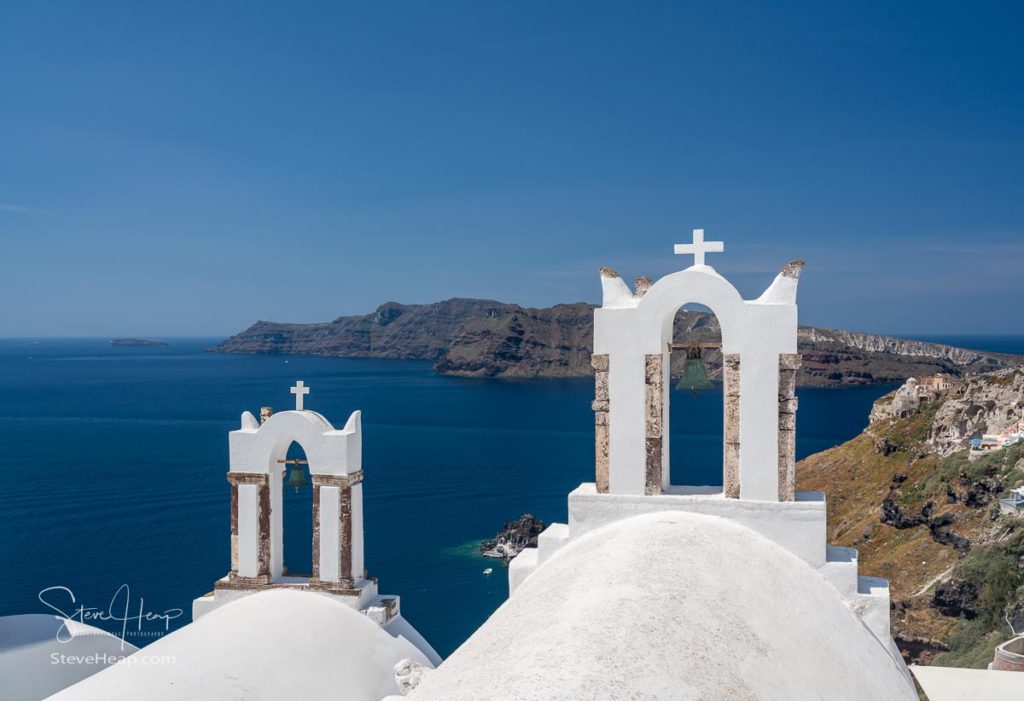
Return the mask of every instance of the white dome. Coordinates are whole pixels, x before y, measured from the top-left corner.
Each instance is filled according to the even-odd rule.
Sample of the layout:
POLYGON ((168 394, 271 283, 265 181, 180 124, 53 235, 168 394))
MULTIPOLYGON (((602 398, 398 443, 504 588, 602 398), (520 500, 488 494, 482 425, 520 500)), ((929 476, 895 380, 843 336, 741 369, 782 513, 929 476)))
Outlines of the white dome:
POLYGON ((661 512, 622 520, 570 542, 537 569, 473 636, 414 690, 409 699, 457 700, 674 699, 876 699, 916 701, 918 697, 901 661, 895 660, 820 574, 787 550, 747 528, 717 517, 679 512, 661 512))
POLYGON ((421 647, 434 654, 419 635, 399 615, 384 629, 363 614, 327 596, 309 592, 272 589, 242 598, 208 613, 196 621, 142 649, 137 655, 147 655, 148 663, 130 664, 132 657, 50 698, 56 701, 164 701, 190 699, 341 701, 378 701, 385 696, 398 693, 393 666, 405 657, 433 667, 421 647))
POLYGON ((135 646, 95 627, 54 615, 44 614, 25 614, 0 617, 0 697, 7 701, 36 701, 73 684, 104 669, 118 659, 132 654, 137 650, 135 646))

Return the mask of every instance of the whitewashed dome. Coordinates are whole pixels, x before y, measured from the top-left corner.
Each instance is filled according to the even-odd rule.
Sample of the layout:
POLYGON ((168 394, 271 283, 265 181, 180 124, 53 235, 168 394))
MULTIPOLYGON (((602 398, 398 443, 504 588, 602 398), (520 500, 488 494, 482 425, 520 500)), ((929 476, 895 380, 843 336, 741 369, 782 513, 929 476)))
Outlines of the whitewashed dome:
POLYGON ((818 572, 784 548, 745 527, 718 517, 679 512, 660 512, 617 521, 567 544, 525 580, 512 597, 460 648, 437 669, 427 674, 408 699, 446 700, 685 699, 821 699, 915 701, 918 697, 906 672, 818 572))
POLYGON ((432 668, 433 650, 400 615, 391 620, 385 629, 360 612, 323 594, 272 588, 228 603, 135 654, 149 656, 150 664, 117 664, 51 697, 55 701, 163 701, 193 699, 340 701, 379 701, 382 697, 399 692, 393 666, 406 657, 432 668))
POLYGON ((116 659, 130 655, 136 651, 136 647, 98 628, 59 616, 47 614, 25 614, 0 617, 0 697, 6 701, 37 701, 103 670, 116 659))

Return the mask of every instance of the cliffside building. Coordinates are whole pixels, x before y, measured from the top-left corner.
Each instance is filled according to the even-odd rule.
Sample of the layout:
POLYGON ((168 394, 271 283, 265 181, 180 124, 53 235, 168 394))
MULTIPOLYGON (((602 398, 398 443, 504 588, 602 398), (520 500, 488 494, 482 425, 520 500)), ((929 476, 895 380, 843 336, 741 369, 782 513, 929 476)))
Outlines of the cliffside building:
POLYGON ((1008 496, 999 500, 1000 504, 1000 510, 1002 513, 1015 514, 1024 514, 1024 486, 1010 490, 1008 496))

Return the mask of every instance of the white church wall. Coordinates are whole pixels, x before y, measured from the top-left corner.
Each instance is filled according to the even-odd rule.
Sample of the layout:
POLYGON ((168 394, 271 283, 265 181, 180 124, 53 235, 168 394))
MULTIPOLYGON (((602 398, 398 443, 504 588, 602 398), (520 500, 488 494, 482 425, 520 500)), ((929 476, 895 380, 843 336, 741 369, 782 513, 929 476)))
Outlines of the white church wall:
POLYGON ((259 503, 259 488, 252 484, 239 484, 238 489, 238 575, 245 577, 254 577, 258 576, 259 544, 259 525, 258 521, 259 503))
POLYGON ((214 592, 193 601, 193 615, 195 619, 255 593, 269 589, 292 589, 332 598, 386 626, 400 611, 398 597, 379 595, 375 579, 365 577, 361 431, 361 412, 352 412, 343 430, 336 430, 324 416, 302 407, 302 398, 311 391, 300 381, 292 391, 300 391, 296 410, 274 413, 268 409, 261 413, 265 420, 261 423, 249 412, 242 413, 240 429, 229 433, 230 467, 227 478, 233 489, 232 528, 232 567, 227 576, 215 582, 214 592), (308 574, 283 572, 283 481, 286 470, 283 463, 293 442, 303 448, 311 475, 314 525, 312 543, 314 572, 308 574))
POLYGON ((574 538, 611 523, 640 514, 667 511, 681 511, 718 516, 740 524, 782 546, 816 568, 825 564, 826 544, 826 503, 823 493, 801 493, 798 502, 776 502, 729 499, 721 496, 666 494, 654 496, 611 494, 597 494, 594 483, 584 483, 569 494, 569 531, 574 538))
POLYGON ((603 304, 595 313, 593 366, 595 370, 595 483, 582 484, 568 496, 569 524, 552 524, 538 539, 538 548, 522 552, 509 566, 510 591, 516 592, 539 570, 546 568, 577 540, 600 528, 643 514, 678 512, 716 516, 746 528, 752 538, 763 536, 808 563, 857 615, 899 667, 905 669, 889 633, 889 592, 886 580, 858 576, 856 551, 826 546, 827 516, 823 493, 794 493, 795 418, 794 373, 799 366, 796 294, 803 261, 788 262, 758 300, 743 300, 738 291, 711 267, 703 264, 704 251, 723 250, 721 242, 703 242, 703 231, 696 230, 693 245, 677 247, 677 252, 695 252, 696 264, 653 283, 640 278, 635 295, 613 270, 601 268, 603 304), (671 396, 670 357, 675 314, 689 302, 707 306, 719 319, 726 385, 723 418, 723 488, 673 485, 670 479, 669 413, 671 396))
POLYGON ((797 311, 795 303, 795 277, 788 278, 789 265, 778 277, 787 277, 786 285, 777 280, 758 301, 745 301, 731 284, 710 266, 699 264, 661 278, 641 296, 625 296, 629 288, 612 270, 602 269, 602 284, 605 295, 602 308, 595 310, 594 354, 608 357, 609 492, 639 495, 648 490, 647 459, 650 416, 657 415, 662 443, 662 483, 669 485, 669 438, 668 423, 670 395, 669 354, 675 315, 685 304, 696 303, 709 307, 718 319, 722 336, 722 353, 740 356, 739 449, 739 498, 778 502, 779 498, 779 356, 797 352, 797 311), (648 407, 649 393, 645 380, 649 356, 662 357, 661 407, 648 407))
POLYGON ((321 579, 329 581, 338 581, 341 576, 341 566, 339 557, 340 549, 340 488, 333 486, 320 486, 320 537, 319 560, 319 575, 321 579))

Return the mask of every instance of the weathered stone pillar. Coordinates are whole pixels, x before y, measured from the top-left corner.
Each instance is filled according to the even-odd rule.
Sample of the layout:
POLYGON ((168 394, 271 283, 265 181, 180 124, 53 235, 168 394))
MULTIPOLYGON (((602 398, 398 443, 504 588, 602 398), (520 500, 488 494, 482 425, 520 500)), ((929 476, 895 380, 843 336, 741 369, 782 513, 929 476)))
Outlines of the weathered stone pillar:
POLYGON ((317 475, 311 474, 312 506, 312 525, 311 582, 319 580, 320 574, 320 482, 317 475))
MULTIPOLYGON (((353 560, 353 529, 352 514, 353 510, 352 487, 353 482, 349 481, 341 490, 340 495, 339 522, 340 530, 340 550, 339 554, 340 568, 339 584, 343 587, 350 589, 354 587, 353 560)), ((361 471, 357 476, 360 482, 362 478, 361 471)))
POLYGON ((231 560, 229 576, 238 577, 239 558, 238 547, 239 547, 238 514, 239 503, 238 484, 232 478, 232 473, 228 472, 228 481, 230 485, 231 493, 230 526, 230 554, 231 560))
POLYGON ((801 364, 801 356, 797 353, 780 355, 779 360, 778 422, 778 480, 780 501, 795 501, 795 457, 796 435, 796 416, 798 401, 795 393, 797 372, 801 364))
POLYGON ((663 435, 664 389, 663 354, 647 354, 645 358, 645 434, 646 450, 645 495, 660 495, 663 491, 664 450, 663 435))
POLYGON ((310 582, 311 587, 342 593, 355 590, 356 579, 362 576, 362 517, 361 484, 364 474, 360 471, 350 475, 312 475, 313 501, 313 570, 310 582))
POLYGON ((592 356, 592 366, 595 372, 595 398, 592 404, 592 408, 595 414, 595 477, 596 489, 598 493, 607 493, 609 488, 609 358, 607 354, 600 355, 596 354, 592 356))
POLYGON ((724 495, 729 498, 740 498, 740 404, 741 391, 740 380, 740 354, 723 354, 724 439, 723 470, 724 495))
POLYGON ((227 479, 231 487, 231 569, 228 583, 245 586, 256 586, 268 584, 270 577, 270 510, 269 475, 261 473, 239 472, 227 472, 227 479))

